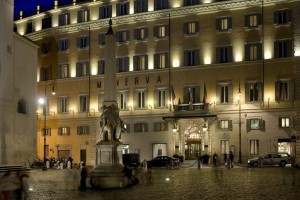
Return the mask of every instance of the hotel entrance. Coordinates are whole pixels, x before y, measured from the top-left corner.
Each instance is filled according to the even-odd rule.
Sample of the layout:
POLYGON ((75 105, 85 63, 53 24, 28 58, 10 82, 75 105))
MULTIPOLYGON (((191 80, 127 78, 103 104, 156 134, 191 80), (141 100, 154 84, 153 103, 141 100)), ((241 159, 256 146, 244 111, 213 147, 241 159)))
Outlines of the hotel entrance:
POLYGON ((198 127, 194 126, 191 126, 187 128, 185 132, 186 138, 187 136, 185 143, 185 159, 190 160, 194 160, 198 159, 199 156, 201 156, 201 138, 198 127))

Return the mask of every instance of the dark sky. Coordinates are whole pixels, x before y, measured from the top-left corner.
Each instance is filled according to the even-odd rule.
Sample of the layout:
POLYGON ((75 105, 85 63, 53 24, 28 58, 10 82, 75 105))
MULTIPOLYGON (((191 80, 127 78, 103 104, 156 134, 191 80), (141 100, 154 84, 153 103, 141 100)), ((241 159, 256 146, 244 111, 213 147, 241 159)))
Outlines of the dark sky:
MULTIPOLYGON (((23 13, 23 16, 26 17, 32 15, 36 13, 36 6, 39 5, 41 6, 41 12, 43 12, 47 10, 53 9, 54 5, 54 0, 14 0, 14 19, 18 19, 19 18, 19 14, 22 9, 23 13)), ((74 1, 70 0, 59 0, 59 5, 63 5, 70 4, 74 1)))

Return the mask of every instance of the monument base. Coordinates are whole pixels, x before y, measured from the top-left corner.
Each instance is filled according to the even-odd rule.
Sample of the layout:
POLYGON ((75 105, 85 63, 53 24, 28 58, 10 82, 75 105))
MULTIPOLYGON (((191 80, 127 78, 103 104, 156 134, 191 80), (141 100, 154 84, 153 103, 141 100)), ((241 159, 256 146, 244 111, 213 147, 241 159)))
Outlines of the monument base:
POLYGON ((97 157, 96 161, 97 165, 90 173, 90 183, 93 189, 97 189, 118 188, 122 188, 137 184, 138 180, 132 175, 131 169, 127 168, 121 164, 119 157, 122 155, 122 151, 117 147, 122 143, 118 142, 113 142, 100 142, 96 147, 96 151, 97 157))

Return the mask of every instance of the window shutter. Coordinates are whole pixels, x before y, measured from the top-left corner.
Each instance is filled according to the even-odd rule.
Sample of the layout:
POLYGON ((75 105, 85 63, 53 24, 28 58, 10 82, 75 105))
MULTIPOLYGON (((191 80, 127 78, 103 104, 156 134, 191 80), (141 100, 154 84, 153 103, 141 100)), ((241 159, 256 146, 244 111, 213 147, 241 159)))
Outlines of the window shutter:
POLYGON ((126 30, 126 41, 129 41, 130 39, 130 34, 129 30, 126 30))
POLYGON ((60 126, 58 129, 58 135, 62 135, 62 128, 60 126))
POLYGON ((250 119, 246 119, 246 124, 247 132, 249 132, 251 130, 250 119))
POLYGON ((189 62, 188 54, 189 56, 189 51, 184 51, 184 66, 188 66, 188 60, 189 62))
POLYGON ((250 15, 245 15, 245 27, 250 27, 250 22, 249 24, 250 20, 250 15))
POLYGON ((138 56, 133 56, 133 65, 134 71, 137 71, 138 69, 138 56))
POLYGON ((63 24, 63 15, 61 15, 63 14, 59 15, 59 26, 62 26, 63 24))
POLYGON ((112 16, 112 5, 109 5, 108 8, 108 14, 109 14, 108 18, 111 18, 112 16))
POLYGON ((148 123, 144 123, 144 128, 145 128, 144 132, 148 132, 148 123))
POLYGON ((188 23, 186 23, 188 22, 184 23, 183 27, 184 25, 183 29, 183 33, 185 34, 188 34, 188 23))
POLYGON ((232 17, 228 17, 228 29, 232 29, 232 17))
POLYGON ((294 127, 294 119, 292 115, 289 119, 290 121, 289 127, 294 127))
POLYGON ((183 91, 184 97, 184 102, 182 103, 187 104, 189 103, 189 87, 185 87, 183 89, 185 90, 183 91))
POLYGON ((126 7, 126 14, 129 14, 129 2, 127 2, 125 3, 126 7))
POLYGON ((292 57, 293 55, 293 48, 292 41, 290 40, 285 41, 287 42, 287 55, 288 57, 292 57))
POLYGON ((279 56, 279 50, 278 45, 279 47, 279 43, 280 42, 276 41, 274 43, 274 54, 275 58, 278 58, 279 56))
POLYGON ((217 131, 218 130, 222 129, 221 128, 221 120, 218 120, 216 124, 217 131))
POLYGON ((264 120, 263 119, 259 119, 259 129, 263 130, 264 128, 264 120))
POLYGON ((155 53, 157 54, 154 54, 154 69, 158 69, 159 68, 158 65, 158 58, 159 54, 155 53))
POLYGON ((220 25, 221 21, 220 18, 217 18, 216 21, 216 30, 220 31, 221 30, 220 26, 221 28, 221 23, 220 25))
POLYGON ((105 63, 104 60, 99 60, 98 63, 98 74, 102 75, 103 73, 104 75, 104 67, 105 63))
POLYGON ((125 60, 125 71, 128 72, 129 70, 129 57, 126 57, 125 60))
POLYGON ((121 103, 121 92, 117 92, 117 103, 119 108, 121 108, 121 105, 120 107, 121 103))
POLYGON ((233 84, 229 84, 231 85, 228 85, 228 102, 231 103, 233 102, 233 84))
POLYGON ((292 11, 289 9, 287 9, 286 13, 287 11, 287 22, 291 22, 292 15, 292 11))
POLYGON ((89 37, 86 37, 87 46, 91 45, 89 43, 89 40, 90 42, 89 37))
POLYGON ((144 104, 147 109, 148 106, 148 91, 146 90, 145 89, 144 94, 145 104, 144 104))
POLYGON ((165 26, 165 30, 166 36, 169 36, 169 25, 165 25, 164 28, 165 26))
POLYGON ((134 40, 137 40, 138 38, 139 33, 139 29, 134 29, 134 40))
POLYGON ((295 95, 294 91, 295 87, 294 81, 289 81, 288 85, 289 83, 288 88, 289 86, 289 98, 290 102, 292 100, 294 100, 294 93, 295 95))
POLYGON ((82 12, 84 11, 78 11, 77 14, 77 21, 78 23, 82 22, 82 12))
POLYGON ((278 103, 280 100, 280 81, 276 81, 275 84, 275 99, 278 103))
POLYGON ((116 12, 117 16, 120 16, 120 12, 121 14, 120 9, 120 4, 122 3, 118 3, 117 5, 116 3, 116 10, 117 14, 116 12))
POLYGON ((193 103, 200 103, 200 86, 196 86, 195 89, 195 102, 193 103))
POLYGON ((197 20, 195 23, 195 32, 198 33, 199 31, 199 22, 197 20))
POLYGON ((257 45, 257 56, 258 60, 262 60, 263 58, 262 45, 263 44, 259 43, 257 45))
POLYGON ((274 24, 278 24, 278 11, 275 11, 274 14, 274 24))
POLYGON ((120 71, 120 66, 121 68, 120 63, 121 63, 120 60, 122 58, 116 58, 116 72, 119 73, 120 71))
POLYGON ((145 70, 148 70, 148 55, 145 55, 145 70))
POLYGON ((81 37, 78 37, 77 40, 77 48, 80 48, 81 46, 81 37))
POLYGON ((143 28, 144 30, 145 38, 148 38, 148 28, 143 28))
POLYGON ((245 46, 245 60, 248 61, 250 60, 250 46, 251 45, 247 44, 245 46))
POLYGON ((263 90, 262 92, 263 88, 262 90, 263 85, 262 82, 258 82, 260 83, 257 83, 258 91, 258 101, 262 101, 262 94, 263 90))
POLYGON ((282 128, 282 118, 280 116, 278 119, 278 127, 281 128, 282 128))
POLYGON ((87 67, 86 72, 88 72, 84 75, 89 75, 90 73, 90 62, 88 60, 86 63, 86 69, 87 67))
POLYGON ((217 63, 221 63, 220 55, 220 51, 221 49, 222 48, 218 47, 216 49, 216 61, 217 63))
POLYGON ((158 108, 159 106, 158 102, 159 100, 159 94, 158 96, 159 90, 155 89, 153 92, 154 96, 154 108, 158 108))
POLYGON ((262 14, 257 14, 257 25, 260 26, 262 25, 262 19, 263 21, 262 17, 262 14))
POLYGON ((103 33, 99 35, 99 44, 101 45, 105 45, 105 34, 103 33))
POLYGON ((221 103, 221 85, 217 84, 216 89, 216 94, 217 102, 215 103, 221 103))
POLYGON ((169 68, 170 67, 169 58, 169 53, 165 53, 165 60, 166 66, 164 67, 169 68))
POLYGON ((228 58, 228 62, 232 62, 233 60, 233 55, 232 51, 233 53, 232 46, 229 46, 228 49, 228 56, 227 54, 228 58))
POLYGON ((153 37, 157 37, 158 35, 158 27, 156 25, 153 29, 153 37))
POLYGON ((228 129, 232 130, 232 120, 228 120, 228 129))
POLYGON ((81 63, 77 62, 76 65, 76 77, 79 77, 80 75, 80 69, 81 63))
POLYGON ((134 91, 134 93, 133 98, 134 96, 133 101, 133 105, 134 109, 138 107, 138 91, 134 91))
POLYGON ((250 90, 250 84, 246 82, 245 87, 245 101, 248 102, 250 101, 249 88, 250 90))
POLYGON ((195 64, 198 65, 200 64, 199 51, 200 50, 195 50, 195 64))
POLYGON ((138 13, 138 4, 137 0, 135 0, 134 3, 134 13, 138 13))

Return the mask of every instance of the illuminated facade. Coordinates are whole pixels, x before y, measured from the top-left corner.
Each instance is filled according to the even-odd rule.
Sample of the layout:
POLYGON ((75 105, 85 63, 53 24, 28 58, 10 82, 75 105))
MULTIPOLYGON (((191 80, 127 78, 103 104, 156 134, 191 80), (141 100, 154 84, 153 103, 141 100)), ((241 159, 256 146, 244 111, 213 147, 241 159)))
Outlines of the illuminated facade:
MULTIPOLYGON (((26 36, 40 45, 37 82, 40 96, 43 95, 45 84, 50 82, 55 86, 56 96, 48 96, 47 105, 47 156, 61 158, 72 155, 76 161, 83 160, 92 165, 95 163, 95 144, 100 138, 96 138, 99 127, 99 109, 102 105, 104 87, 103 78, 106 66, 104 58, 105 44, 104 36, 108 26, 108 19, 112 18, 114 31, 117 35, 116 54, 117 82, 112 84, 116 84, 120 115, 126 125, 127 133, 122 134, 123 152, 138 152, 141 159, 150 159, 158 155, 183 155, 187 159, 194 159, 205 153, 212 154, 216 152, 219 156, 232 150, 235 155, 235 160, 245 162, 250 158, 266 152, 286 151, 294 155, 296 142, 290 143, 292 135, 299 139, 297 126, 300 94, 299 86, 300 48, 300 16, 297 12, 300 7, 300 1, 270 0, 261 1, 257 0, 244 1, 238 0, 226 1, 204 0, 131 0, 127 1, 91 1, 60 7, 58 1, 54 1, 54 9, 14 21, 17 32, 26 36)), ((43 150, 43 121, 41 107, 38 111, 38 153, 42 158, 43 150)))

